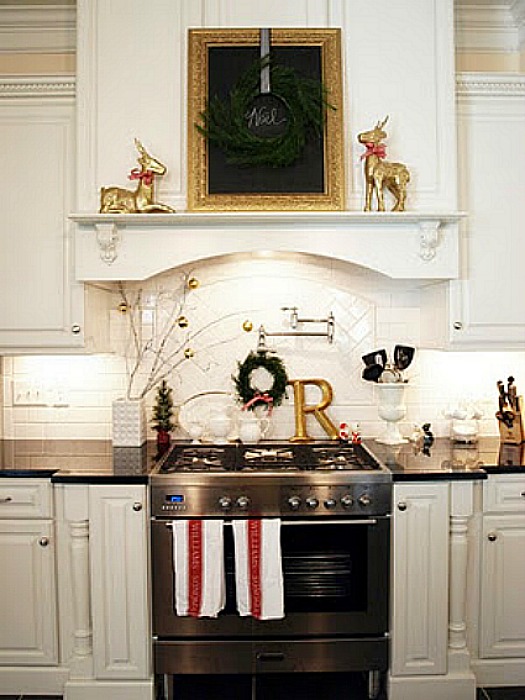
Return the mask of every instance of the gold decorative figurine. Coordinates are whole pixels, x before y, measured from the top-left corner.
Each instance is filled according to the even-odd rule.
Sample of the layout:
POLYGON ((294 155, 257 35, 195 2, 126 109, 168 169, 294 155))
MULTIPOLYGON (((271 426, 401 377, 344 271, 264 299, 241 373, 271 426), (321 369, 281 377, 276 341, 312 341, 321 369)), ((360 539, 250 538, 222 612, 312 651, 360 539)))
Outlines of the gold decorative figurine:
POLYGON ((102 187, 100 194, 100 213, 173 213, 175 210, 168 206, 154 201, 154 187, 155 175, 163 176, 168 168, 160 162, 149 155, 139 140, 135 138, 135 144, 140 154, 138 161, 140 169, 136 168, 132 170, 129 176, 129 180, 138 180, 137 187, 133 190, 117 187, 102 187))
POLYGON ((405 164, 383 160, 386 156, 386 148, 382 141, 388 136, 383 129, 388 119, 388 115, 382 123, 378 122, 375 128, 369 131, 360 133, 357 140, 366 146, 367 150, 360 158, 365 160, 364 167, 366 190, 366 198, 364 211, 371 211, 373 193, 375 192, 378 204, 378 211, 385 211, 384 196, 384 189, 389 190, 397 201, 391 211, 405 211, 406 187, 410 179, 410 174, 405 164))

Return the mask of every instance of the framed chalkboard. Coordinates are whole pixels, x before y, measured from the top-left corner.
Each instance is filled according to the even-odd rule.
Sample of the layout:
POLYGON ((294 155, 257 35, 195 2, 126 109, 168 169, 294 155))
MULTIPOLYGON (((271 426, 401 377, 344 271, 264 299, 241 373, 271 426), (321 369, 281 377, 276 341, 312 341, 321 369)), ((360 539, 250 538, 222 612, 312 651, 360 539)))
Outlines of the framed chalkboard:
MULTIPOLYGON (((188 209, 195 210, 344 210, 344 188, 343 114, 341 74, 340 29, 271 29, 269 35, 272 65, 290 69, 293 76, 312 81, 326 89, 326 99, 330 107, 324 110, 324 122, 320 131, 309 130, 297 156, 283 165, 232 162, 231 154, 202 132, 203 115, 213 98, 228 105, 233 91, 238 90, 249 71, 258 70, 261 52, 261 31, 257 29, 189 29, 188 134, 188 209)), ((279 135, 294 113, 281 95, 272 92, 258 97, 245 114, 245 123, 265 147, 272 144, 272 138, 279 135)))

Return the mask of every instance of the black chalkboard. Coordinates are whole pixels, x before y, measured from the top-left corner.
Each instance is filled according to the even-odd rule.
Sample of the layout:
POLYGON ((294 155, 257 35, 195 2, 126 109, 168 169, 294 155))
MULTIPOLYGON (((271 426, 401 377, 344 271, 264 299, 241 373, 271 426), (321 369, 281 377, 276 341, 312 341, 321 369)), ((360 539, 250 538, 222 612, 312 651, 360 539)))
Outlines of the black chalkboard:
MULTIPOLYGON (((212 144, 208 144, 208 194, 273 193, 323 193, 325 188, 324 159, 324 136, 310 133, 305 147, 299 159, 289 166, 276 168, 266 166, 248 167, 229 164, 223 151, 212 144)), ((207 99, 217 96, 223 100, 228 99, 231 90, 243 74, 259 59, 259 47, 229 47, 210 47, 208 55, 208 82, 207 99)), ((299 75, 321 81, 322 70, 321 59, 321 49, 317 47, 289 47, 273 47, 272 52, 272 60, 276 63, 291 68, 299 75)))
MULTIPOLYGON (((237 29, 189 29, 188 53, 188 208, 193 211, 212 210, 341 210, 345 208, 342 81, 341 76, 341 38, 339 29, 323 29, 271 28, 270 50, 272 65, 292 69, 299 78, 312 79, 327 88, 328 103, 336 109, 327 109, 323 133, 306 132, 306 144, 291 165, 276 167, 256 165, 244 166, 227 162, 228 156, 196 127, 203 124, 203 115, 214 95, 227 103, 233 89, 250 68, 257 68, 261 52, 261 30, 254 28, 237 29)), ((272 137, 271 131, 281 123, 281 116, 289 118, 287 129, 292 125, 293 113, 271 86, 270 96, 264 95, 264 99, 281 99, 282 111, 262 110, 256 113, 256 124, 246 124, 251 131, 261 138, 272 137), (263 124, 269 112, 271 121, 263 124)), ((252 113, 254 104, 261 105, 259 95, 249 107, 248 114, 252 113)))

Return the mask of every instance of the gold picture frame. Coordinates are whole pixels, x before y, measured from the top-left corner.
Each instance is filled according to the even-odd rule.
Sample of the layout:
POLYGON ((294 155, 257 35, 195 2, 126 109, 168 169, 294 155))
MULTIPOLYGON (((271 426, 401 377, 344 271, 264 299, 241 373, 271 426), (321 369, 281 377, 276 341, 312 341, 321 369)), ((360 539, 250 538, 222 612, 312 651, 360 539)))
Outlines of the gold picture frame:
POLYGON ((344 210, 345 204, 343 129, 343 104, 341 58, 341 38, 339 29, 271 29, 271 54, 280 52, 299 63, 310 55, 310 64, 315 63, 321 81, 328 91, 327 100, 334 109, 327 108, 323 133, 305 157, 300 157, 298 164, 281 168, 248 168, 226 164, 226 160, 197 128, 196 124, 202 124, 201 114, 205 111, 213 81, 220 81, 222 90, 232 87, 239 74, 239 61, 246 62, 259 49, 260 29, 190 29, 189 33, 188 92, 188 209, 192 211, 223 211, 302 210, 311 211, 344 210))

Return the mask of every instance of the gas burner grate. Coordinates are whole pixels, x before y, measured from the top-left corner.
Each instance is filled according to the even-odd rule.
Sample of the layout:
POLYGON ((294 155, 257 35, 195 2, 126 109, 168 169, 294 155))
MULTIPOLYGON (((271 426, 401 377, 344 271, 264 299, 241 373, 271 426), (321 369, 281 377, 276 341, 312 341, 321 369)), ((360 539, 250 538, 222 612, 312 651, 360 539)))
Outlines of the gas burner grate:
POLYGON ((163 465, 162 473, 187 472, 226 472, 230 461, 224 448, 200 447, 192 448, 185 447, 173 450, 163 465))
POLYGON ((362 458, 354 448, 350 446, 341 447, 339 446, 326 446, 312 449, 316 465, 315 469, 321 471, 344 471, 351 470, 355 471, 364 470, 373 470, 378 467, 368 459, 362 458))

